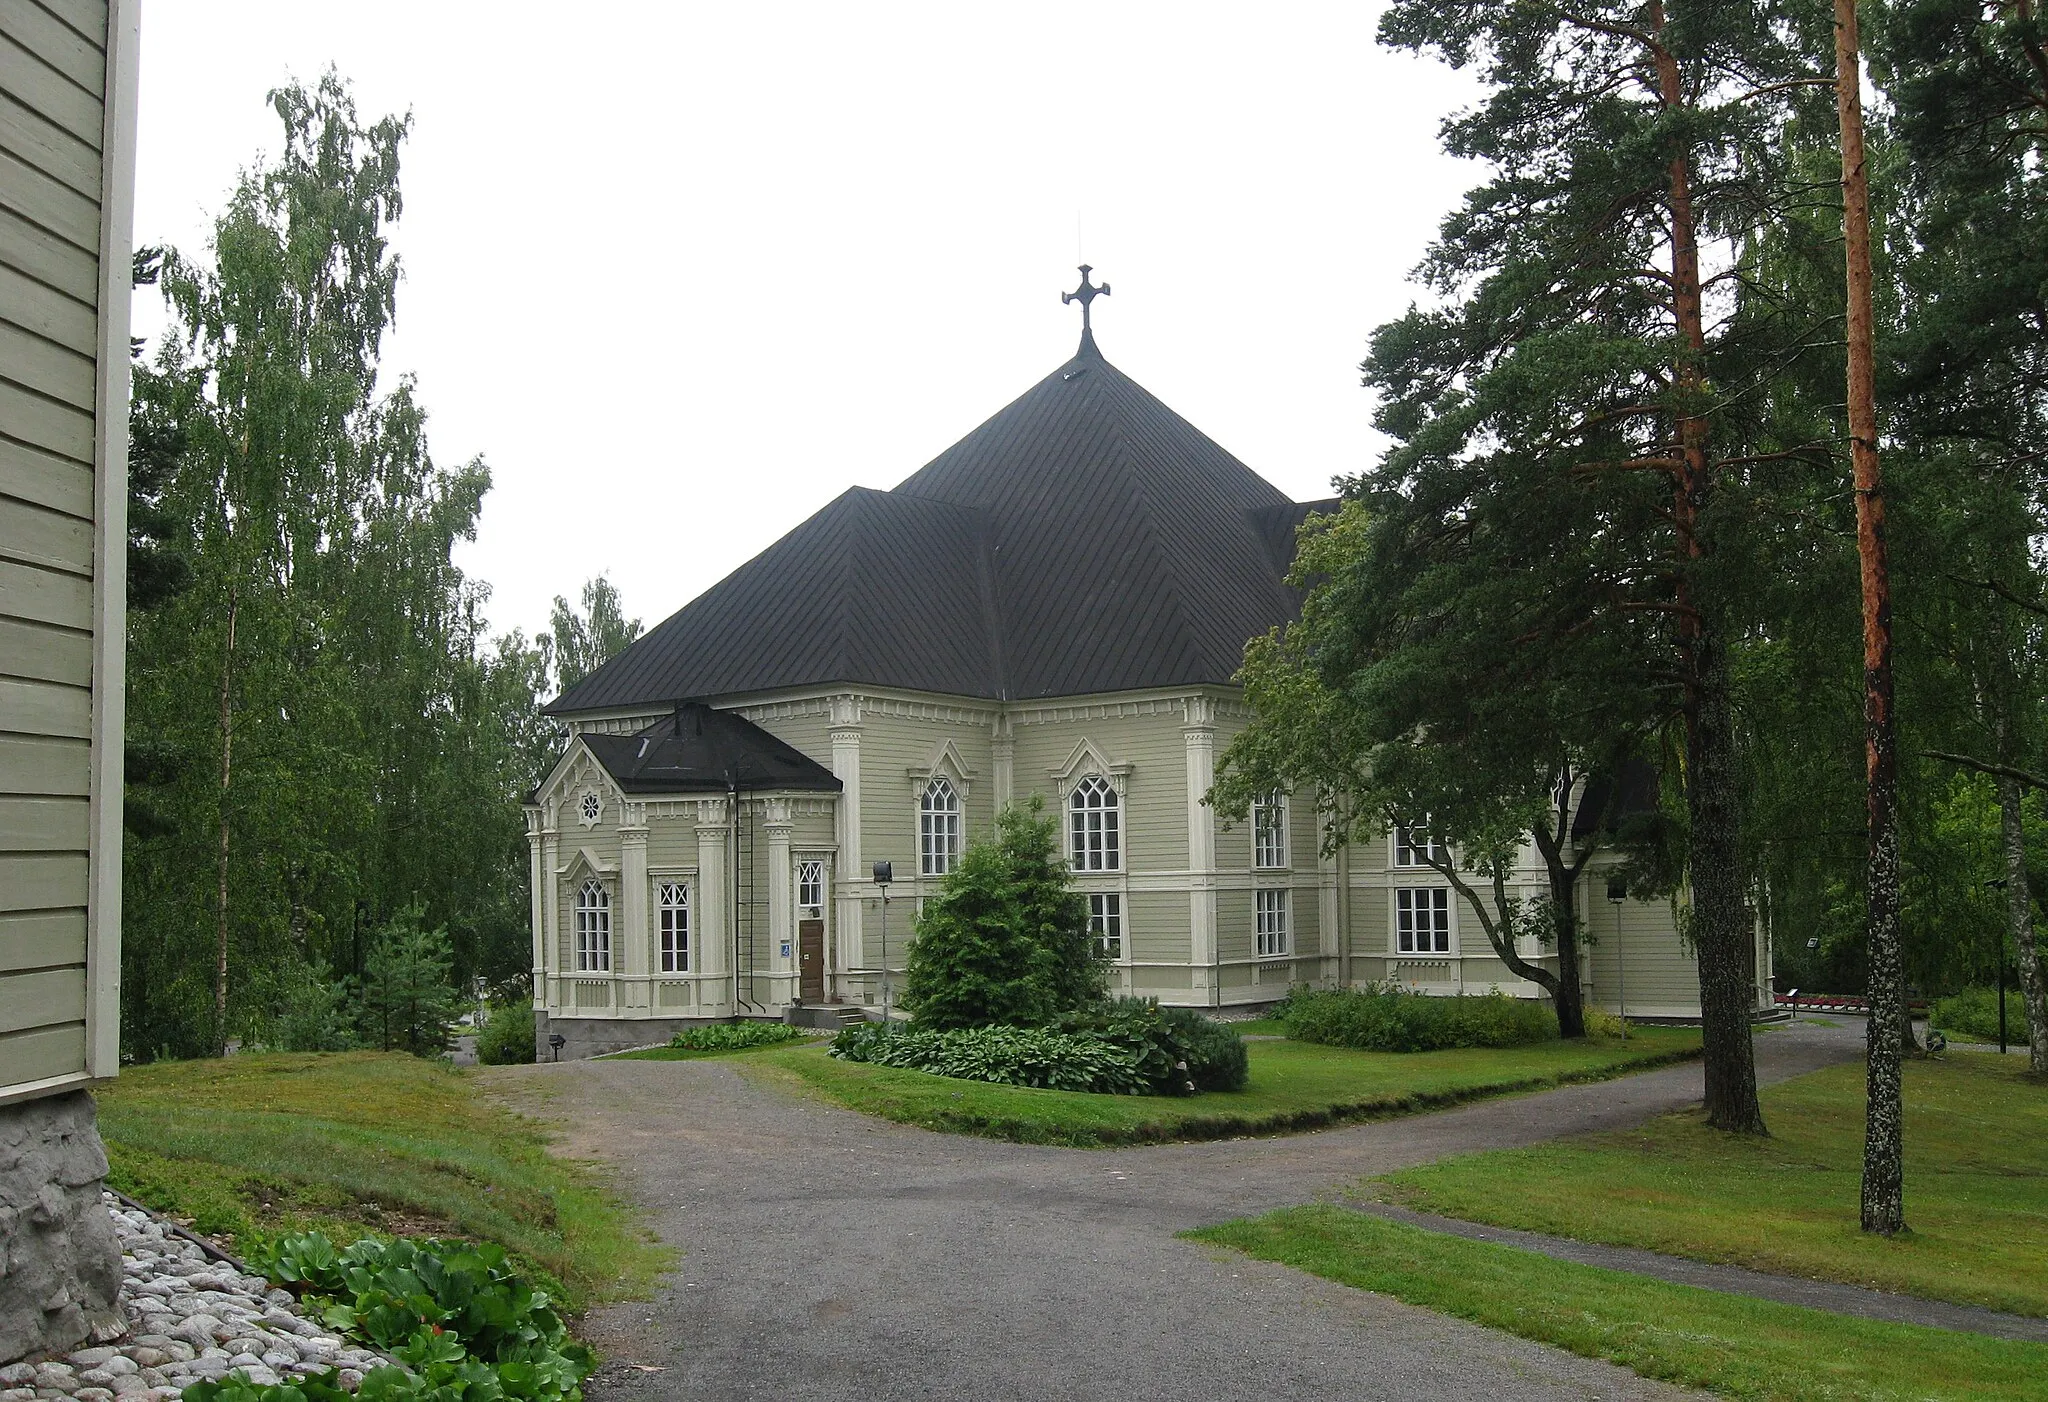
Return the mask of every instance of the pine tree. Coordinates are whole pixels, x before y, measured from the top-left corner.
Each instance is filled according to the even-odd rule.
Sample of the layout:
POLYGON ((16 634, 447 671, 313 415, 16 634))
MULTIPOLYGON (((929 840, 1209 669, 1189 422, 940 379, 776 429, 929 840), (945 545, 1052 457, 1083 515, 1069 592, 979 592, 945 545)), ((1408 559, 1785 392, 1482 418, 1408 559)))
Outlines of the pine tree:
POLYGON ((421 1056, 438 1056, 446 1049, 450 1029, 465 1004, 450 978, 452 956, 446 931, 422 925, 423 907, 416 904, 405 909, 379 931, 368 958, 362 986, 362 1022, 365 1037, 385 1050, 405 1050, 421 1056))

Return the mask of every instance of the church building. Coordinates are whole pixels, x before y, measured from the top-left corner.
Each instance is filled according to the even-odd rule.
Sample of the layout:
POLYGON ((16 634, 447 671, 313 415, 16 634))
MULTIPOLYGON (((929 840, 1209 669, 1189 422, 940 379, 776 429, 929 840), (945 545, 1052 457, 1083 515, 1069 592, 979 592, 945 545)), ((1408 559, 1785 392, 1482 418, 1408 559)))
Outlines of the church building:
MULTIPOLYGON (((877 1016, 901 984, 915 912, 1005 805, 1039 795, 1056 816, 1114 991, 1208 1009, 1271 1002, 1294 985, 1396 981, 1429 992, 1541 992, 1510 973, 1403 832, 1321 857, 1313 794, 1278 796, 1243 825, 1224 825, 1204 802, 1219 752, 1249 719, 1234 678, 1247 640, 1296 617, 1300 599, 1286 582, 1298 525, 1336 502, 1293 502, 1104 358, 1086 321, 1096 289, 1082 269, 1083 336, 1075 356, 891 491, 851 488, 549 705, 569 741, 528 804, 536 1034, 570 1057, 662 1041, 693 1021, 799 1014, 808 1020, 877 1016)), ((1664 902, 1606 902, 1594 872, 1585 880, 1590 1001, 1638 1016, 1697 1015, 1697 973, 1664 902)))

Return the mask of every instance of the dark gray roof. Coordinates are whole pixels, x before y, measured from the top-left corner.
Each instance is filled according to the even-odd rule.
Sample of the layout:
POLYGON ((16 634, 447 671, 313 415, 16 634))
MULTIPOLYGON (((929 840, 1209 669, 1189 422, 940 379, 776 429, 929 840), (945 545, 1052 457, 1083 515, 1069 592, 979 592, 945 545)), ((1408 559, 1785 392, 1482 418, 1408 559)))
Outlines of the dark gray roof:
POLYGON ((829 770, 742 716, 697 704, 678 705, 674 713, 631 735, 585 734, 582 740, 623 790, 630 793, 726 792, 729 788, 839 791, 843 784, 829 770))
POLYGON ((1299 598, 1284 582, 1296 526, 1310 510, 1333 504, 1293 502, 1103 358, 1089 335, 1075 357, 890 492, 850 489, 547 707, 554 714, 826 684, 865 684, 993 699, 1034 698, 1231 681, 1248 639, 1296 616, 1299 598))

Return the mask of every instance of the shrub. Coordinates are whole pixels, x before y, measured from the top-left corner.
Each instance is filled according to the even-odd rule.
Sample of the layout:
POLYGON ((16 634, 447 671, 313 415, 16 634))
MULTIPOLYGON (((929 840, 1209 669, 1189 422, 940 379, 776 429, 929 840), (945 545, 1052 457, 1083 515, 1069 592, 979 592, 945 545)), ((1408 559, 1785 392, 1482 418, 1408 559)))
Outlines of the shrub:
POLYGON ((334 977, 326 965, 293 963, 280 980, 275 994, 275 1010, 267 1027, 260 1031, 257 1040, 272 1050, 296 1052, 334 1052, 354 1049, 359 1043, 349 1019, 350 985, 334 977))
MULTIPOLYGON (((1936 1000, 1931 1008, 1930 1027, 1994 1042, 1998 1036, 1998 997, 1995 990, 1988 988, 1970 988, 1951 996, 1936 1000)), ((2027 1037, 2027 1022, 2023 994, 2017 989, 2007 989, 2005 996, 2008 1039, 2024 1044, 2027 1037)))
POLYGON ((1242 1089, 1248 1073, 1248 1057, 1240 1035, 1190 1009, 1161 1008, 1154 999, 1124 998, 1066 1014, 1059 1022, 1060 1030, 1096 1035, 1133 1052, 1153 1094, 1180 1095, 1197 1091, 1242 1089))
POLYGON ((1003 1026, 940 1030, 909 1029, 883 1024, 865 1024, 844 1030, 834 1040, 830 1053, 839 1059, 923 1071, 967 1080, 1093 1093, 1142 1094, 1153 1089, 1134 1052, 1099 1035, 1003 1026))
POLYGON ((1495 990, 1485 995, 1444 997, 1415 994, 1392 986, 1367 989, 1295 990, 1279 1010, 1291 1037, 1301 1041, 1382 1051, 1407 1052, 1465 1047, 1508 1047, 1558 1037, 1555 1015, 1537 1001, 1512 998, 1495 990))
MULTIPOLYGON (((588 1351, 573 1342, 548 1293, 512 1271, 501 1248, 487 1244, 366 1238, 339 1252, 321 1232, 281 1236, 254 1262, 267 1276, 324 1305, 321 1322, 386 1350, 399 1365, 366 1373, 359 1396, 374 1402, 432 1399, 436 1402, 577 1402, 593 1363, 588 1351)), ((288 1387, 257 1387, 235 1377, 187 1389, 192 1402, 330 1402, 330 1393, 340 1396, 337 1376, 331 1372, 288 1387)))
POLYGON ((1161 1013, 1168 1026, 1180 1040, 1196 1087, 1200 1091, 1240 1091, 1247 1082, 1249 1065, 1247 1046, 1238 1032, 1191 1009, 1166 1007, 1161 1013))
POLYGON ((670 1046, 678 1049, 698 1051, 722 1051, 778 1044, 798 1039, 804 1035, 799 1029, 782 1023, 764 1022, 738 1022, 726 1024, 709 1024, 682 1029, 672 1036, 670 1046))
POLYGON ((1102 997, 1103 969, 1090 935, 1085 900, 1074 890, 1057 842, 1057 824, 1043 813, 1043 800, 1034 797, 1027 808, 1006 808, 991 839, 973 843, 919 916, 909 954, 904 1001, 920 1029, 941 1030, 998 1025, 1023 1027, 1048 1025, 1067 1009, 1095 1004, 1102 997))
POLYGON ((534 1010, 529 1001, 499 1006, 493 1009, 477 1040, 478 1061, 489 1066, 534 1063, 537 1054, 534 1010))

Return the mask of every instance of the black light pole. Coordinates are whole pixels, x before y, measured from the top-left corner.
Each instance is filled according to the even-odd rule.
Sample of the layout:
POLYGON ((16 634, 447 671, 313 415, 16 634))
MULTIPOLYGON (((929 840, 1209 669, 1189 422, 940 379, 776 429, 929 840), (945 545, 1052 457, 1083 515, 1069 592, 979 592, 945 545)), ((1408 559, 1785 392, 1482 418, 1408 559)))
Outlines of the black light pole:
POLYGON ((1616 910, 1616 944, 1621 1035, 1624 1040, 1628 1037, 1626 1018, 1625 961, 1622 930, 1621 909, 1627 894, 1626 882, 1621 879, 1610 877, 1607 883, 1606 897, 1616 910))
POLYGON ((882 904, 881 958, 883 1026, 889 1025, 891 984, 888 958, 887 921, 889 887, 893 879, 893 867, 891 861, 874 861, 872 869, 873 881, 880 887, 882 904))

